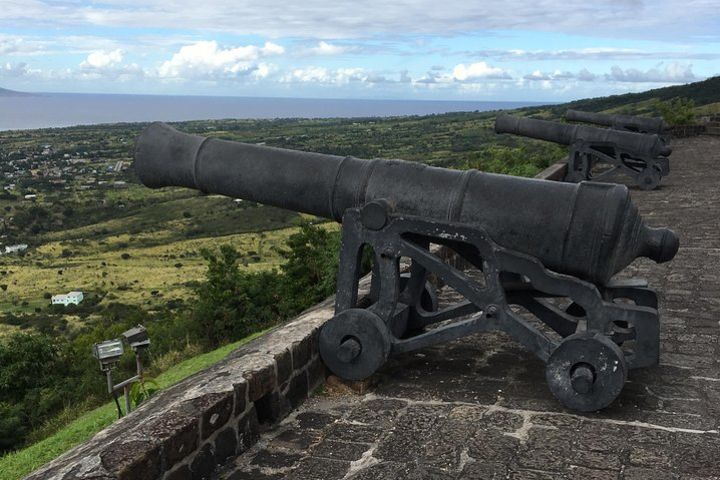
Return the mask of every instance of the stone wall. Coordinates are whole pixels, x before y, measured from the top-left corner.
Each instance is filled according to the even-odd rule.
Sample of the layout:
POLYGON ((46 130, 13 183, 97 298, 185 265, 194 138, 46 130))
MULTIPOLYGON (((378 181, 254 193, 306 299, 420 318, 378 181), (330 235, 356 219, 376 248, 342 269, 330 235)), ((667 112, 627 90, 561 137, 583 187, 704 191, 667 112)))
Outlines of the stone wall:
MULTIPOLYGON (((294 320, 239 348, 219 363, 163 391, 135 411, 94 436, 91 440, 73 449, 27 477, 34 480, 45 479, 63 480, 88 479, 149 480, 153 479, 176 480, 206 478, 224 461, 245 451, 256 441, 264 424, 272 424, 280 420, 305 400, 311 392, 324 383, 326 372, 318 354, 317 339, 320 326, 333 315, 332 298, 301 314, 294 320)), ((368 282, 366 278, 361 284, 361 295, 367 294, 368 282)))

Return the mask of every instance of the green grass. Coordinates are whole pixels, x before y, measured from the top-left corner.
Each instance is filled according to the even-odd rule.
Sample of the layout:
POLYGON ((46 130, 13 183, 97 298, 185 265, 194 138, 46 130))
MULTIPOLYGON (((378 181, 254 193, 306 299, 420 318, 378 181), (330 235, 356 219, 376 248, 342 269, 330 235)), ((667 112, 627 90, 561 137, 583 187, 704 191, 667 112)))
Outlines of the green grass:
MULTIPOLYGON (((19 479, 45 464, 51 461, 72 448, 88 440, 95 434, 113 423, 118 418, 115 404, 111 402, 88 412, 84 414, 54 434, 45 439, 23 449, 7 454, 0 459, 0 480, 14 480, 19 479)), ((154 380, 161 389, 167 388, 192 375, 216 363, 224 358, 237 347, 267 332, 267 330, 248 336, 244 339, 179 363, 157 376, 154 380)))

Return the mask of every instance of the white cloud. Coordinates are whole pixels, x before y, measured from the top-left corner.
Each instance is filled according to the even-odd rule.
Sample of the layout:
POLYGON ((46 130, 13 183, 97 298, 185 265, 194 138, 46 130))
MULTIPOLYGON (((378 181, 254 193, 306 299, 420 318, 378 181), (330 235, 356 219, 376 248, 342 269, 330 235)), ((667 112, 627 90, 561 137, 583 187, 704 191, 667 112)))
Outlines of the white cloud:
POLYGON ((62 77, 69 77, 81 80, 116 80, 121 82, 143 77, 147 74, 142 67, 135 63, 123 64, 124 52, 120 49, 105 51, 94 51, 89 54, 85 60, 80 63, 78 71, 64 72, 49 72, 49 76, 62 77))
POLYGON ((373 75, 361 68, 346 68, 330 69, 323 67, 319 67, 311 66, 311 67, 295 69, 281 77, 280 81, 284 83, 316 83, 342 85, 352 82, 359 82, 371 84, 386 81, 384 77, 373 75), (383 78, 379 82, 376 80, 383 78))
POLYGON ((593 47, 591 48, 552 50, 534 50, 530 51, 521 49, 468 51, 462 53, 475 57, 490 58, 507 61, 569 61, 592 60, 620 60, 624 61, 650 59, 695 59, 710 60, 720 58, 720 53, 695 53, 687 50, 669 51, 654 51, 634 49, 605 47, 593 47))
POLYGON ((19 52, 25 51, 26 49, 23 39, 19 37, 13 37, 2 35, 0 35, 0 55, 4 55, 13 54, 19 52))
POLYGON ((635 0, 620 1, 614 0, 549 0, 497 2, 470 2, 466 0, 398 0, 391 2, 383 0, 369 0, 362 2, 347 0, 288 0, 280 3, 263 0, 172 0, 105 0, 101 2, 59 2, 48 0, 4 0, 0 15, 0 22, 19 28, 26 26, 101 26, 137 28, 159 28, 220 31, 246 35, 253 34, 271 37, 336 38, 367 38, 379 34, 448 34, 489 30, 535 30, 586 34, 591 31, 610 37, 692 40, 705 42, 719 38, 717 0, 657 0, 650 2, 635 0))
POLYGON ((293 82, 315 82, 324 83, 330 81, 331 75, 327 68, 319 67, 309 67, 307 68, 295 69, 291 72, 283 77, 282 81, 290 83, 293 82))
POLYGON ((173 55, 171 59, 162 63, 158 70, 158 75, 163 78, 230 78, 242 76, 261 70, 259 74, 254 75, 266 76, 268 72, 267 66, 261 67, 255 63, 259 58, 283 54, 286 50, 281 46, 271 42, 267 42, 262 46, 251 45, 227 48, 220 47, 216 41, 201 41, 181 47, 179 51, 173 55))
POLYGON ((7 78, 22 77, 28 75, 30 71, 26 63, 22 62, 14 64, 8 62, 4 64, 5 65, 0 64, 0 78, 7 78))
POLYGON ((644 71, 633 68, 623 69, 618 66, 612 66, 610 74, 606 75, 606 79, 618 82, 661 83, 687 83, 699 80, 692 71, 692 65, 679 63, 670 63, 661 68, 654 68, 644 71))
POLYGON ((338 55, 346 52, 348 49, 345 47, 331 44, 324 41, 320 41, 317 46, 310 49, 310 53, 317 55, 338 55))
POLYGON ((471 82, 483 79, 510 79, 511 77, 507 71, 498 67, 493 67, 484 62, 477 62, 466 66, 465 64, 459 64, 454 67, 452 74, 452 78, 457 81, 466 82, 471 82))
POLYGON ((123 59, 123 52, 119 49, 111 51, 97 51, 90 53, 84 61, 80 65, 81 68, 86 69, 103 69, 114 66, 121 63, 123 59))
POLYGON ((591 72, 586 68, 584 68, 579 71, 577 75, 577 79, 581 81, 592 81, 596 80, 598 76, 595 74, 591 72))
POLYGON ((561 80, 568 80, 572 79, 577 78, 579 74, 574 74, 568 71, 556 70, 552 72, 544 72, 540 70, 536 70, 524 76, 523 75, 523 79, 533 82, 539 81, 543 82, 543 86, 547 88, 548 82, 556 81, 561 80))
POLYGON ((536 70, 531 73, 526 75, 523 77, 525 80, 536 81, 542 81, 549 80, 550 78, 549 74, 544 73, 539 70, 536 70))

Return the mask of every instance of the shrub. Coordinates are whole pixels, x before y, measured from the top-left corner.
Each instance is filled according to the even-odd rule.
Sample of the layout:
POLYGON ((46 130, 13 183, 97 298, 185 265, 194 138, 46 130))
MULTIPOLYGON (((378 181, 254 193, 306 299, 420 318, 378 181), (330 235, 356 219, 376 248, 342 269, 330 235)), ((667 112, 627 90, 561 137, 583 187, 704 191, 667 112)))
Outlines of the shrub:
POLYGON ((655 107, 660 113, 668 124, 673 126, 693 124, 695 117, 695 103, 692 99, 676 97, 670 100, 664 101, 658 101, 655 103, 655 107))

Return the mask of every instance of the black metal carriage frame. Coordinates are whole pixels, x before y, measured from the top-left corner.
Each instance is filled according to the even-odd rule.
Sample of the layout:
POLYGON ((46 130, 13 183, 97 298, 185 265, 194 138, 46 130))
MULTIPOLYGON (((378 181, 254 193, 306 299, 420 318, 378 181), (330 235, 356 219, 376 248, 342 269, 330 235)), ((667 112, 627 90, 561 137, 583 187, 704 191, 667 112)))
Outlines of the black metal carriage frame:
POLYGON ((565 180, 574 183, 587 180, 598 181, 605 181, 619 173, 623 173, 633 179, 641 189, 650 190, 657 188, 662 178, 670 173, 669 161, 668 157, 659 157, 651 158, 620 148, 614 142, 592 142, 578 141, 569 146, 568 169, 565 180), (611 167, 599 173, 594 168, 599 164, 605 164, 611 167))
POLYGON ((429 220, 413 216, 393 214, 387 203, 380 201, 346 211, 342 225, 342 241, 334 317, 320 331, 320 352, 327 366, 340 377, 351 380, 366 379, 383 365, 389 356, 415 350, 482 332, 494 330, 504 331, 546 363, 546 380, 551 391, 566 407, 581 411, 594 411, 609 405, 622 391, 628 370, 657 364, 659 354, 659 324, 657 294, 642 281, 616 281, 602 287, 575 277, 550 271, 537 258, 496 245, 484 230, 459 223, 429 220), (365 244, 375 252, 368 308, 358 308, 358 287, 361 274, 361 257, 365 244), (430 273, 462 295, 466 299, 440 310, 434 301, 434 288, 426 281, 430 273), (450 249, 482 273, 479 280, 452 266, 430 250, 430 244, 438 244, 450 249), (409 275, 401 275, 400 261, 402 257, 411 259, 409 275), (555 333, 544 332, 526 317, 528 312, 555 333), (523 306, 527 313, 521 315, 513 305, 523 306), (565 299, 565 308, 552 298, 565 299))

